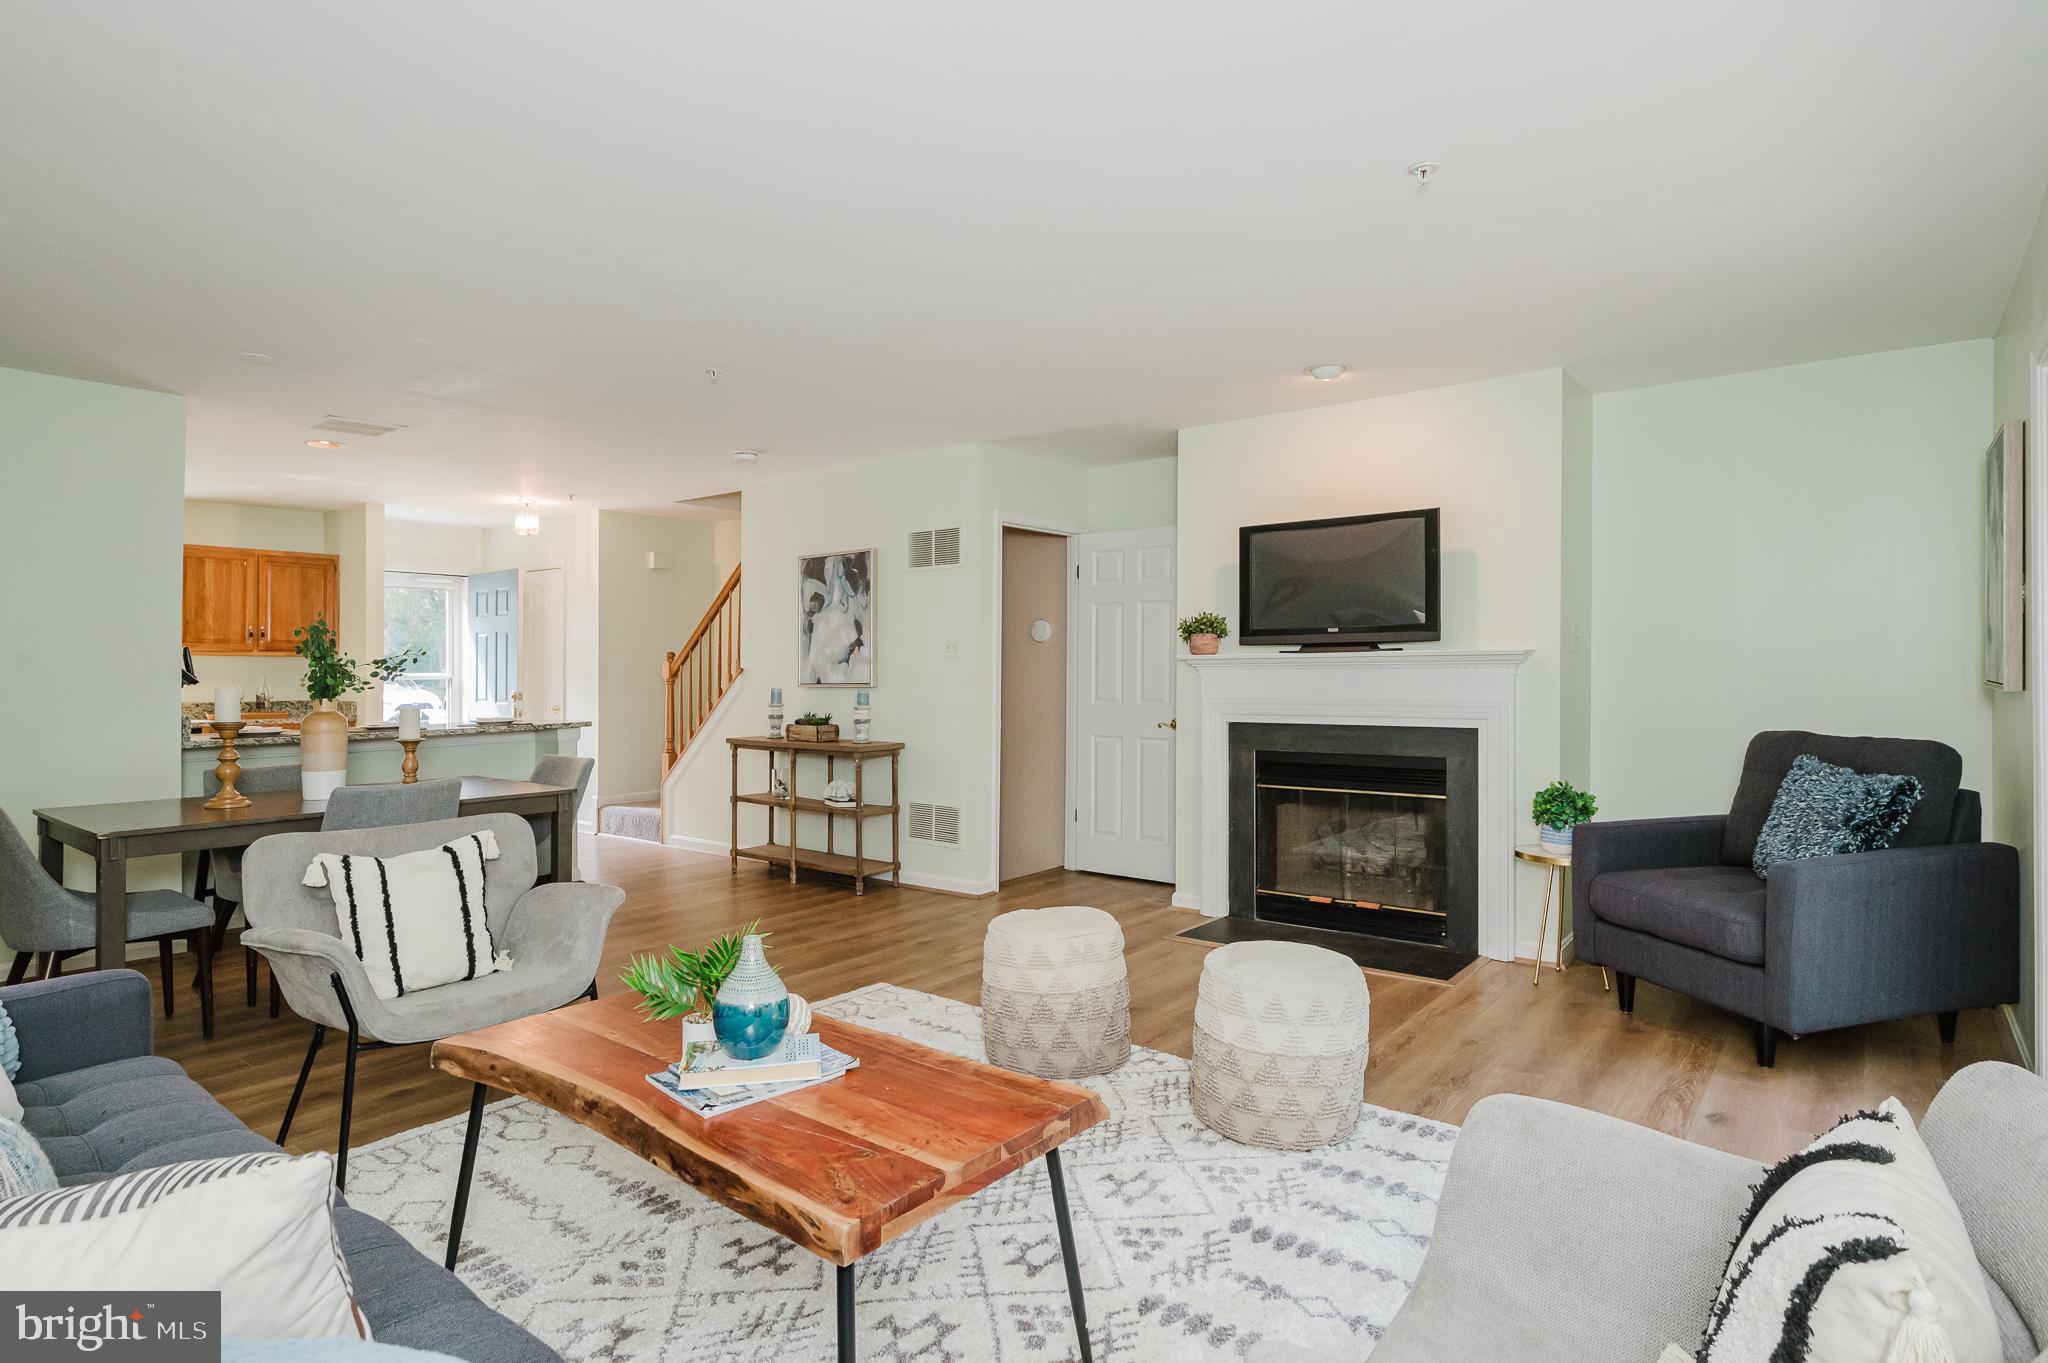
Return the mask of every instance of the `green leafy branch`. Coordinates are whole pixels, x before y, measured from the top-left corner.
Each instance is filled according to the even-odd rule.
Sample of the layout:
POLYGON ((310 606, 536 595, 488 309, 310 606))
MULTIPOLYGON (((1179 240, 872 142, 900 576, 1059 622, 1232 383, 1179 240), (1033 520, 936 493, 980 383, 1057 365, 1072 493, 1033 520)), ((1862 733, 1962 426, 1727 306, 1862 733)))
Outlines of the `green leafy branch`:
POLYGON ((708 1018, 717 991, 737 967, 747 935, 769 936, 758 931, 758 919, 738 931, 718 938, 695 953, 671 945, 665 952, 633 956, 619 978, 641 996, 641 1010, 653 1021, 671 1020, 698 1013, 708 1018))
POLYGON ((340 651, 335 633, 321 615, 304 628, 294 629, 295 653, 306 661, 305 685, 308 697, 315 701, 333 701, 345 694, 364 691, 377 682, 395 681, 425 657, 425 648, 415 648, 360 664, 340 651))

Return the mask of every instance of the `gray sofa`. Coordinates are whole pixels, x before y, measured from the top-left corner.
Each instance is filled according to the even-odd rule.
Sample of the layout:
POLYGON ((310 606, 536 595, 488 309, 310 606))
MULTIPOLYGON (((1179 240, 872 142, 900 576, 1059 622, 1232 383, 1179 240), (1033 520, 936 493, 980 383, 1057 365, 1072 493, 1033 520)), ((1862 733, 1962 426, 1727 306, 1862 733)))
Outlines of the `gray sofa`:
MULTIPOLYGON (((153 1055, 152 998, 144 977, 119 969, 0 989, 0 995, 19 1033, 23 1065, 16 1082, 27 1128, 37 1136, 66 1185, 97 1181, 115 1174, 187 1161, 278 1148, 243 1125, 171 1060, 153 1055)), ((561 1363, 555 1351, 486 1306, 452 1274, 428 1260, 386 1225, 343 1204, 336 1207, 336 1228, 358 1299, 378 1340, 482 1363, 561 1363)))
MULTIPOLYGON (((1737 1225, 1764 1166, 1582 1109, 1520 1096, 1493 1096, 1474 1106, 1454 1149, 1429 1250, 1412 1291, 1371 1354, 1372 1363, 1444 1363, 1448 1360, 1513 1360, 1517 1363, 1652 1363, 1666 1344, 1696 1347, 1721 1279, 1737 1225)), ((1944 1086, 1919 1126, 1965 1219, 1999 1319, 2006 1363, 2044 1363, 2048 1355, 2048 1082, 2014 1066, 1984 1062, 1959 1071, 1944 1086)))
POLYGON ((1752 739, 1730 812, 1723 816, 1587 823, 1574 830, 1573 930, 1578 958, 1614 969, 1621 1010, 1633 1012, 1637 977, 1707 1001, 1756 1022, 1758 1063, 1772 1065, 1777 1037, 1925 1014, 1937 1015, 1944 1041, 1953 1041, 1957 1010, 2010 1003, 2019 997, 2021 903, 2017 850, 1981 841, 1979 794, 1961 787, 1961 759, 1952 747, 1933 742, 1772 731, 1752 739), (1765 881, 1750 866, 1755 843, 1791 763, 1803 752, 1864 773, 1914 774, 1923 782, 1923 796, 1892 849, 1780 863, 1765 881))

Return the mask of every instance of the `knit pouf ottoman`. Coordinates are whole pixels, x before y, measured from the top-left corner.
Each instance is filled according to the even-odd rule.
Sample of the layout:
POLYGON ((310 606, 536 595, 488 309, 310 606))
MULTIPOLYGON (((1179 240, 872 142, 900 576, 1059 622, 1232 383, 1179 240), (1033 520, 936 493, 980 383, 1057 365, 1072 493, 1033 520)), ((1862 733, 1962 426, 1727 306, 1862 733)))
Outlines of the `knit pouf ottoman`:
POLYGON ((1289 1150, 1313 1149, 1341 1139, 1357 1124, 1362 1106, 1362 1082, 1368 1054, 1368 988, 1359 967, 1345 956, 1317 947, 1281 941, 1228 944, 1210 953, 1202 970, 1195 1012, 1190 1098, 1197 1118, 1218 1133, 1243 1144, 1289 1150))
POLYGON ((1104 1073, 1122 1066, 1131 1054, 1129 998, 1121 929, 1112 915, 1093 907, 1073 906, 1006 912, 990 922, 985 940, 982 994, 983 1037, 988 1060, 994 1065, 1046 1078, 1071 1079, 1104 1073))

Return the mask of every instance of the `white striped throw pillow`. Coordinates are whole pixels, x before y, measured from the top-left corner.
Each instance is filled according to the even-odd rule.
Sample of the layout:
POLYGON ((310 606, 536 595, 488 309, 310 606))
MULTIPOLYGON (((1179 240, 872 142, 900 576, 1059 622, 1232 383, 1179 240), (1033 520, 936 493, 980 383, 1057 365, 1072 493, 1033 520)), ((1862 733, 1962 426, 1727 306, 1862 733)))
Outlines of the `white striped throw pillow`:
POLYGON ((369 1329, 359 1314, 333 1222, 333 1157, 324 1153, 296 1157, 280 1152, 259 1152, 159 1167, 0 1203, 0 1281, 11 1291, 220 1291, 224 1335, 262 1338, 369 1337, 369 1329))
POLYGON ((1987 1289, 1964 1223, 1929 1151, 1902 1104, 1890 1098, 1876 1110, 1852 1114, 1798 1153, 1772 1167, 1756 1187, 1696 1356, 1672 1347, 1664 1359, 1723 1363, 2000 1363, 2004 1356, 1987 1289))
POLYGON ((391 857, 318 853, 303 876, 304 885, 328 887, 334 903, 340 935, 362 964, 378 999, 394 999, 423 989, 475 978, 511 966, 510 958, 497 955, 490 933, 485 898, 485 862, 500 856, 494 833, 487 829, 435 847, 391 857))

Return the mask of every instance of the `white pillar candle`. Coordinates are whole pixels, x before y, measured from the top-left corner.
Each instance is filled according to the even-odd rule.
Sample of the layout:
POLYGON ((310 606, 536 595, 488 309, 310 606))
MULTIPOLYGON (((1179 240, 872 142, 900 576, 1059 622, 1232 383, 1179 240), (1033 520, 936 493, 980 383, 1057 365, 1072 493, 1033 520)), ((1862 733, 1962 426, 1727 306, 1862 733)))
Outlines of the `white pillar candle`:
POLYGON ((241 721, 241 693, 238 687, 230 685, 217 688, 215 695, 214 718, 217 721, 233 723, 241 721))
POLYGON ((405 740, 418 740, 421 736, 421 727, 420 712, 417 707, 408 705, 398 711, 398 737, 405 740))

